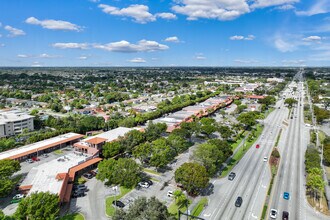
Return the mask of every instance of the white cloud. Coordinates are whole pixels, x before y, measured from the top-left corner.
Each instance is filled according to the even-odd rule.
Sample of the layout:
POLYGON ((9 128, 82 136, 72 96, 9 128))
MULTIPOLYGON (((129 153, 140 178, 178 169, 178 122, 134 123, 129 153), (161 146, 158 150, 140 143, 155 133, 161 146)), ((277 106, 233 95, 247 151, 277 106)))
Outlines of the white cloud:
POLYGON ((223 20, 231 20, 236 18, 243 14, 250 12, 249 4, 244 0, 205 0, 201 1, 197 0, 176 0, 176 4, 171 9, 177 13, 182 14, 188 16, 187 20, 197 20, 200 18, 212 19, 223 20))
POLYGON ((234 62, 240 64, 248 64, 259 63, 259 61, 258 60, 250 59, 245 60, 243 59, 235 59, 234 62))
POLYGON ((85 60, 89 58, 86 56, 81 56, 77 58, 80 60, 85 60))
POLYGON ((275 8, 275 9, 279 10, 284 11, 295 9, 295 7, 291 4, 284 4, 286 5, 282 5, 275 8))
POLYGON ((132 63, 146 63, 146 60, 142 58, 134 58, 130 60, 127 60, 132 63))
POLYGON ((233 35, 235 36, 232 36, 228 39, 233 40, 254 40, 255 38, 255 36, 253 35, 249 35, 246 37, 238 35, 233 35))
POLYGON ((279 51, 284 52, 291 52, 297 49, 297 46, 291 42, 285 41, 287 40, 282 39, 282 37, 276 37, 274 43, 274 45, 279 51))
POLYGON ((171 36, 173 37, 168 37, 165 39, 164 40, 165 42, 169 42, 178 43, 180 42, 179 38, 176 36, 171 36))
POLYGON ((197 53, 194 58, 194 59, 199 60, 206 60, 206 58, 203 53, 197 53))
POLYGON ((88 44, 86 43, 55 43, 51 45, 53 46, 53 47, 61 49, 88 49, 88 44))
POLYGON ((20 58, 29 58, 29 56, 24 54, 18 54, 17 57, 20 58))
POLYGON ((34 63, 30 66, 33 67, 41 67, 42 65, 37 61, 33 62, 34 63))
POLYGON ((165 13, 159 13, 155 14, 155 16, 166 20, 173 20, 177 19, 177 16, 175 14, 171 13, 167 13, 163 12, 165 13))
POLYGON ((39 55, 35 55, 19 54, 16 56, 19 58, 58 58, 62 56, 56 55, 51 55, 44 53, 39 55))
POLYGON ((4 28, 5 30, 9 31, 10 34, 7 36, 13 37, 25 35, 27 34, 22 30, 12 27, 8 25, 7 24, 4 28))
POLYGON ((25 20, 25 23, 35 25, 39 25, 46 29, 59 30, 60 30, 79 31, 83 29, 81 27, 77 25, 66 21, 60 20, 51 20, 53 19, 45 20, 38 20, 38 19, 34 17, 30 17, 25 20))
POLYGON ((139 52, 145 52, 160 51, 169 49, 170 48, 166 45, 160 44, 156 41, 140 40, 137 44, 133 44, 127 41, 123 40, 122 41, 109 43, 107 44, 94 44, 94 48, 101 49, 109 51, 118 52, 124 52, 128 53, 139 52))
POLYGON ((301 65, 306 63, 306 61, 301 59, 302 60, 284 60, 280 61, 284 64, 289 65, 301 65))
POLYGON ((99 6, 98 7, 102 9, 102 11, 108 14, 114 15, 118 16, 131 17, 133 18, 135 22, 139 23, 144 24, 148 22, 151 22, 156 20, 155 16, 150 13, 149 11, 149 7, 145 5, 130 5, 129 7, 120 9, 119 8, 104 4, 99 4, 99 6))
POLYGON ((314 42, 319 42, 323 39, 319 36, 310 36, 302 39, 303 41, 314 42))
POLYGON ((260 8, 262 8, 274 6, 286 5, 296 3, 300 1, 301 0, 254 0, 254 1, 250 6, 251 9, 260 8))
POLYGON ((310 9, 303 11, 302 9, 301 11, 297 10, 295 13, 300 16, 310 16, 318 14, 322 14, 330 12, 330 4, 329 0, 316 0, 316 3, 309 8, 310 9))

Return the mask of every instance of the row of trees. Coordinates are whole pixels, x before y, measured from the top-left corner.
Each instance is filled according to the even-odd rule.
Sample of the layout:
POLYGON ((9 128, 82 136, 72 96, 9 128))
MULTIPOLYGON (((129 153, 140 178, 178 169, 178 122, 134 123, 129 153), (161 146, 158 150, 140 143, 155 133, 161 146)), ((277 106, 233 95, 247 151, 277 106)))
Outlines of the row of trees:
POLYGON ((330 163, 330 137, 328 136, 324 139, 323 144, 323 151, 324 161, 329 167, 330 163))
POLYGON ((321 165, 321 159, 318 150, 313 146, 315 145, 309 145, 307 149, 305 155, 305 167, 307 175, 306 180, 307 193, 315 200, 319 200, 320 196, 324 193, 324 188, 325 182, 323 181, 321 165))

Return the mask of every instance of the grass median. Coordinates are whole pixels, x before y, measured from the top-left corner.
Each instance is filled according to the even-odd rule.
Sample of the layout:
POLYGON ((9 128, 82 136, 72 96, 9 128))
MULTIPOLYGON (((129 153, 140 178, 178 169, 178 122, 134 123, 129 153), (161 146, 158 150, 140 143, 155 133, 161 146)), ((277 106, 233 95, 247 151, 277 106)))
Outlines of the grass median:
POLYGON ((60 220, 85 220, 84 216, 82 214, 78 213, 71 213, 73 214, 68 214, 60 218, 60 220))
POLYGON ((120 194, 115 196, 107 197, 106 200, 106 214, 109 216, 113 216, 115 212, 116 208, 113 206, 112 202, 115 200, 119 200, 133 189, 128 189, 124 187, 120 187, 120 194))
POLYGON ((191 215, 195 216, 199 216, 202 212, 205 207, 208 203, 208 199, 205 197, 204 197, 200 199, 198 203, 194 208, 192 211, 191 215))
MULTIPOLYGON (((175 200, 174 200, 168 208, 168 212, 171 214, 172 214, 178 218, 178 212, 179 208, 176 203, 175 200)), ((180 208, 181 213, 182 212, 186 212, 187 210, 187 206, 184 206, 180 208)), ((190 205, 192 201, 190 199, 188 202, 188 208, 189 206, 190 205)))

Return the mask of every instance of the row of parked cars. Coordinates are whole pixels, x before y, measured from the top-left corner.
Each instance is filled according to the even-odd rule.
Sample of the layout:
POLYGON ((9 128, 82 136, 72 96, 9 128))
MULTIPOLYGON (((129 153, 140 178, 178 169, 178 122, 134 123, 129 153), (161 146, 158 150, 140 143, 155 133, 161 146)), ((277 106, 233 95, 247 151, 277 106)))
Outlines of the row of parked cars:
POLYGON ((80 185, 75 185, 73 186, 73 190, 72 197, 74 198, 81 197, 85 196, 85 192, 89 191, 88 190, 87 186, 84 184, 78 184, 80 185))
MULTIPOLYGON (((40 159, 39 157, 33 157, 26 160, 27 163, 33 163, 41 160, 40 159)), ((49 155, 45 153, 46 154, 42 154, 41 157, 47 158, 49 155)))

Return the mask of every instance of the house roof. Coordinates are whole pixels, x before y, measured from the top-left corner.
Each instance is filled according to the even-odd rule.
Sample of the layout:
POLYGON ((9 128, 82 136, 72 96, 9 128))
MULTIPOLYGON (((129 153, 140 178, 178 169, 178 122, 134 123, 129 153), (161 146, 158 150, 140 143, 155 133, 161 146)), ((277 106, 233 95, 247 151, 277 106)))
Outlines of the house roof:
POLYGON ((107 139, 99 137, 95 137, 90 139, 89 139, 84 142, 86 142, 92 144, 96 144, 96 145, 104 142, 108 140, 107 139))

